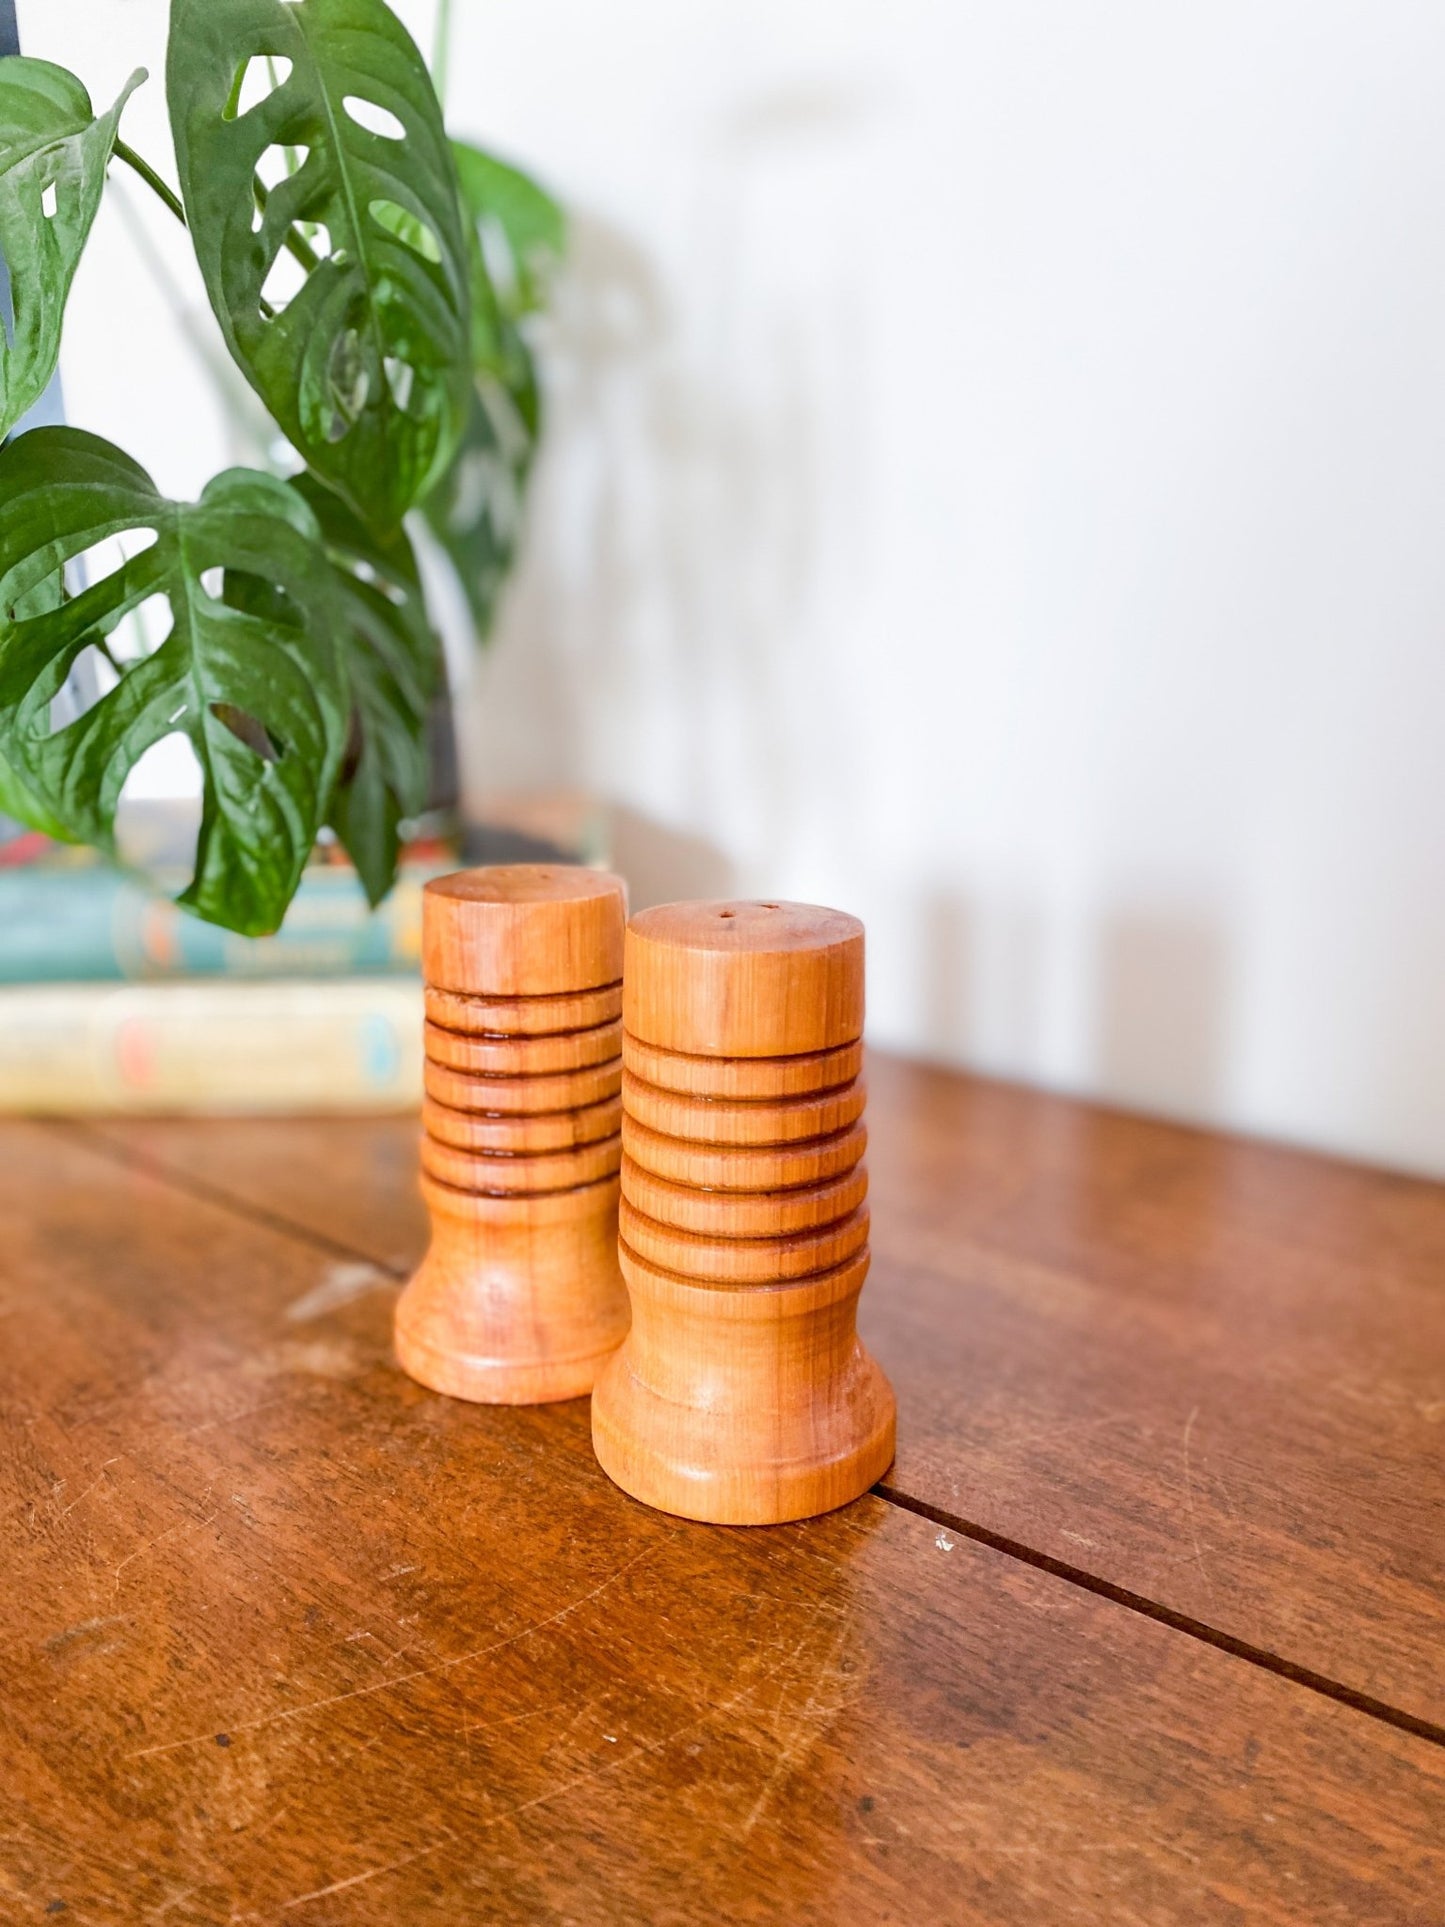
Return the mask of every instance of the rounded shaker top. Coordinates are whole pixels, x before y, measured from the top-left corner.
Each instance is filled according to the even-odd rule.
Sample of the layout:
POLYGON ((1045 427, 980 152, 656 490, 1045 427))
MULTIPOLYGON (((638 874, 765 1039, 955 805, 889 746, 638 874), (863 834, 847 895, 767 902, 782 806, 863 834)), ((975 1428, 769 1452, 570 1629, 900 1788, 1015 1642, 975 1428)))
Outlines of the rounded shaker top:
POLYGON ((836 910, 801 903, 739 900, 677 903, 642 911, 627 925, 622 1020, 631 1036, 659 1048, 702 1056, 773 1057, 828 1050, 860 1038, 864 1019, 864 928, 857 918, 836 910))
POLYGON ((428 881, 423 890, 422 968, 425 981, 434 988, 464 995, 501 997, 556 996, 616 983, 622 976, 626 886, 619 876, 578 866, 542 863, 487 866, 460 871, 428 881))

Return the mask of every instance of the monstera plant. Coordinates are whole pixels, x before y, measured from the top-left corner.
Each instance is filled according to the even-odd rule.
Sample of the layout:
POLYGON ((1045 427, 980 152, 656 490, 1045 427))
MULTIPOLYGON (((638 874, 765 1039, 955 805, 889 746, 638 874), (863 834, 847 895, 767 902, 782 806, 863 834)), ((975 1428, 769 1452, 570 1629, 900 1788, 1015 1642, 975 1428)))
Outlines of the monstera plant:
POLYGON ((151 746, 180 730, 192 742, 204 787, 194 875, 178 901, 201 916, 251 935, 278 925, 320 832, 331 828, 376 902, 394 880, 401 825, 425 804, 428 713, 443 672, 407 525, 421 517, 454 566, 483 632, 514 546, 518 508, 539 429, 539 391, 527 330, 563 239, 560 210, 532 181, 476 148, 448 138, 428 65, 384 0, 171 0, 166 88, 180 194, 120 136, 122 110, 144 71, 99 115, 80 80, 59 66, 18 55, 0 60, 0 250, 8 270, 13 314, 0 342, 0 566, 0 809, 56 836, 114 852, 116 810, 128 774, 151 746), (77 426, 14 430, 53 377, 70 286, 115 161, 131 167, 186 225, 224 344, 293 452, 289 475, 234 468, 215 476, 195 503, 168 500, 125 452, 77 426), (131 616, 144 605, 164 611, 159 640, 138 646, 131 616), (82 657, 98 669, 99 694, 76 715, 75 680, 82 657), (88 581, 82 562, 118 536, 118 565, 88 581))

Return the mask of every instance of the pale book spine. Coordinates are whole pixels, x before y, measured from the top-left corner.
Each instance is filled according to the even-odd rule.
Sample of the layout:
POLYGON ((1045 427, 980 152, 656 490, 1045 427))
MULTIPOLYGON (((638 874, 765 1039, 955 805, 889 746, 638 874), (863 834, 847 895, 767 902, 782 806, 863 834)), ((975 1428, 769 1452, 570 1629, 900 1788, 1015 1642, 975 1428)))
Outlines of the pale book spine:
POLYGON ((395 1112, 420 1106, 423 1005, 419 981, 366 980, 125 985, 81 984, 0 988, 0 1112, 55 1115, 161 1113, 260 1115, 395 1112))

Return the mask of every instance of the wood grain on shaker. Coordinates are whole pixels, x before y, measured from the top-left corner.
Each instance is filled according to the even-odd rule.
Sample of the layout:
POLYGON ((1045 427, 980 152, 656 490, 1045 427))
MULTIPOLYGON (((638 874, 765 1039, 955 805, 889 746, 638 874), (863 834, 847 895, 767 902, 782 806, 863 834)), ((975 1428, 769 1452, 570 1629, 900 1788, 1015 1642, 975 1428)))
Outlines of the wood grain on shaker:
POLYGON ((621 1121, 620 1097, 576 1109, 551 1112, 491 1115, 453 1109, 428 1098, 423 1102, 422 1119, 425 1132, 436 1141, 466 1150, 518 1155, 565 1149, 618 1135, 621 1121))
POLYGON ((622 977, 622 931, 627 899, 622 878, 577 866, 544 864, 484 866, 428 881, 423 888, 422 974, 429 987, 470 997, 572 997, 584 991, 615 986, 622 977))
POLYGON ((598 989, 567 995, 541 996, 470 996, 425 984, 424 1000, 427 1019, 446 1029, 470 1034, 545 1035, 584 1029, 620 1018, 621 1011, 621 982, 598 989))
POLYGON ((664 1224, 635 1208, 624 1194, 620 1208, 619 1231, 623 1240, 639 1255, 660 1268, 722 1286, 766 1286, 792 1280, 833 1267, 853 1257, 868 1244, 870 1217, 867 1205, 861 1206, 839 1221, 777 1237, 732 1238, 698 1234, 664 1224))
POLYGON ((848 1085, 860 1073, 863 1051, 860 1039, 831 1050, 780 1057, 707 1057, 659 1049, 625 1034, 622 1051, 624 1066, 643 1081, 663 1090, 710 1098, 757 1099, 803 1096, 848 1085))
POLYGON ((621 1024, 615 1021, 576 1031, 541 1034, 462 1033, 428 1021, 423 1032, 427 1059, 432 1063, 480 1076, 507 1077, 567 1074, 618 1060, 621 1048, 621 1024))
POLYGON ((519 1115, 550 1114, 566 1109, 580 1110, 618 1097, 624 1080, 619 1058, 580 1070, 546 1075, 487 1076, 453 1069, 428 1059, 424 1066, 424 1090, 428 1096, 453 1109, 493 1115, 519 1115))
POLYGON ((628 1305, 616 1264, 617 1178, 519 1194, 495 1194, 440 1181, 427 1170, 420 1181, 433 1226, 427 1254, 397 1303, 394 1321, 395 1352, 402 1367, 422 1384, 455 1397, 499 1404, 531 1404, 579 1397, 590 1389, 599 1368, 621 1342, 628 1325, 628 1305))
POLYGON ((721 1190, 698 1183, 667 1181, 630 1160, 623 1161, 624 1190, 632 1207, 661 1225, 698 1233, 748 1241, 783 1238, 835 1224, 857 1212, 867 1194, 867 1169, 862 1163, 820 1182, 781 1189, 721 1190))
POLYGON ((622 1159, 620 1140, 615 1136, 568 1148, 531 1153, 468 1150, 432 1137, 429 1132, 421 1139, 421 1171, 442 1183, 462 1189, 495 1195, 549 1192, 589 1185, 618 1173, 622 1159))
POLYGON ((862 1117, 867 1097, 862 1078, 838 1088, 801 1096, 740 1100, 696 1096, 660 1089, 624 1068, 619 1083, 627 1116, 646 1128, 693 1144, 772 1145, 814 1139, 851 1126, 862 1117))
POLYGON ((816 1053, 855 1043, 864 1031, 864 932, 858 920, 846 913, 786 902, 721 901, 668 904, 641 912, 629 921, 622 1015, 629 1035, 645 1044, 689 1056, 763 1058, 816 1053))
POLYGON ((622 1146, 631 1160, 642 1169, 670 1182, 688 1177, 693 1184, 724 1192, 784 1190, 821 1182, 854 1169, 866 1149, 867 1129, 860 1123, 826 1136, 778 1145, 721 1146, 676 1139, 648 1129, 633 1119, 626 1119, 622 1128, 622 1146))
POLYGON ((608 1108, 620 1064, 621 1022, 612 1014, 581 1028, 538 1027, 538 1002, 559 1009, 603 986, 604 1007, 610 1008, 619 964, 626 891, 618 878, 556 865, 512 865, 466 871, 428 883, 423 890, 423 967, 432 990, 447 993, 444 1014, 463 1020, 457 1029, 428 1017, 423 1036, 427 1098, 423 1110, 420 1160, 432 1228, 428 1250, 395 1308, 397 1359, 421 1384, 458 1397, 506 1404, 571 1398, 590 1390, 598 1370, 626 1333, 629 1306, 616 1255, 617 1183, 622 1154, 616 1115, 602 1134, 592 1127, 608 1108), (486 1008, 486 1030, 468 1021, 471 1001, 486 1008), (576 1120, 569 1139, 560 1136, 556 1119, 570 1111, 576 1120))
POLYGON ((631 1495, 680 1516, 729 1524, 773 1524, 821 1513, 859 1497, 893 1461, 896 1412, 893 1391, 857 1335, 856 1306, 867 1275, 866 1134, 852 1115, 832 1131, 799 1141, 797 1110, 856 1090, 864 1000, 864 937, 858 920, 828 909, 795 904, 727 902, 668 906, 644 913, 629 924, 624 953, 624 1041, 636 1040, 624 1081, 623 1116, 644 1155, 622 1157, 619 1256, 631 1299, 632 1329, 593 1387, 593 1441, 603 1467, 631 1495), (731 1154, 733 1184, 717 1184, 719 1162, 731 1154), (795 1077, 777 1053, 790 1051, 803 1058, 795 1077), (696 1133, 688 1130, 688 1112, 710 1113, 696 1133), (738 1109, 746 1113, 745 1133, 728 1123, 738 1109), (658 1124, 657 1104, 672 1110, 668 1123, 658 1124), (809 1175, 810 1155, 827 1165, 809 1175))

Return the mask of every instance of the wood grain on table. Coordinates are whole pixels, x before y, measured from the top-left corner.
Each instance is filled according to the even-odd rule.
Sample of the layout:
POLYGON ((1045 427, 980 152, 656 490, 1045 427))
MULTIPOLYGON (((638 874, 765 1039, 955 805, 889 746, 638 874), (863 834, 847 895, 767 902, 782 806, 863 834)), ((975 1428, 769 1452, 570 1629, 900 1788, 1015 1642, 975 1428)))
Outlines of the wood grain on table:
MULTIPOLYGON (((1441 1732, 1445 1725, 1445 1186, 1121 1113, 870 1053, 868 1077, 874 1264, 859 1323, 899 1394, 899 1451, 887 1488, 961 1528, 974 1527, 1441 1732)), ((415 1123, 406 1119, 343 1123, 321 1137, 256 1125, 129 1124, 104 1130, 117 1154, 147 1158, 378 1261, 404 1269, 420 1252, 426 1224, 415 1195, 415 1123)))
MULTIPOLYGON (((371 1126, 186 1127, 188 1189, 129 1160, 159 1154, 158 1126, 128 1128, 104 1151, 89 1130, 0 1126, 0 1202, 8 1232, 0 1310, 6 1584, 0 1597, 0 1727, 5 1735, 0 1883, 8 1920, 327 1923, 534 1922, 1423 1922, 1440 1920, 1445 1748, 876 1497, 809 1524, 749 1532, 688 1525, 632 1504, 592 1462, 584 1406, 486 1409, 431 1396, 395 1370, 387 1342, 395 1279, 355 1257, 344 1226, 281 1229, 301 1199, 277 1179, 267 1211, 216 1201, 196 1146, 230 1142, 233 1185, 255 1181, 263 1137, 288 1170, 324 1171, 338 1200, 364 1168, 386 1169, 371 1126)), ((406 1252, 419 1226, 400 1191, 393 1223, 375 1186, 365 1208, 378 1253, 406 1252)))
POLYGON ((864 1300, 873 1339, 909 1416, 891 1482, 904 1492, 1441 1727, 1445 1718, 1445 1187, 881 1059, 871 1073, 876 1277, 864 1300))

